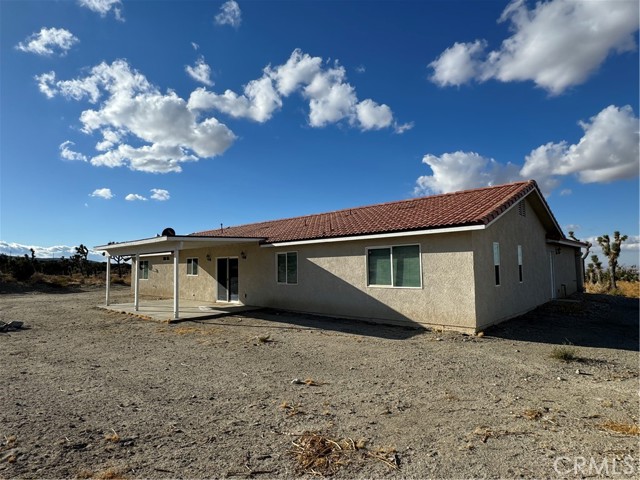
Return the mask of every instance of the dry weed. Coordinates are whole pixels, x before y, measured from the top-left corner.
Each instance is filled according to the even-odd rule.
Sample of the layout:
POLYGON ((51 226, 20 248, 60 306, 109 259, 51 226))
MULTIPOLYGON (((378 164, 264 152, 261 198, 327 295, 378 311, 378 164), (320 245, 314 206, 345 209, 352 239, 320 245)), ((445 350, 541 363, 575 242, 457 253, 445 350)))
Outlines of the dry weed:
POLYGON ((120 441, 121 438, 120 437, 114 429, 112 429, 110 430, 114 433, 108 433, 104 435, 105 440, 116 443, 120 441))
POLYGON ((540 410, 536 409, 527 409, 523 412, 522 416, 530 420, 537 420, 543 417, 543 412, 540 410))
POLYGON ((580 359, 576 354, 576 349, 569 344, 565 344, 561 346, 554 347, 550 355, 552 358, 566 362, 574 361, 580 359))
POLYGON ((321 434, 307 431, 303 433, 297 441, 293 442, 293 448, 291 453, 296 461, 300 471, 306 473, 323 476, 333 475, 343 466, 348 463, 347 457, 349 453, 357 449, 355 442, 351 439, 347 439, 335 440, 321 434))
POLYGON ((640 436, 640 425, 633 423, 622 423, 611 421, 607 421, 599 425, 602 428, 616 433, 620 433, 626 435, 640 436))
POLYGON ((285 401, 283 401, 279 406, 286 414, 289 417, 305 413, 301 410, 301 406, 302 405, 298 404, 295 405, 285 401))

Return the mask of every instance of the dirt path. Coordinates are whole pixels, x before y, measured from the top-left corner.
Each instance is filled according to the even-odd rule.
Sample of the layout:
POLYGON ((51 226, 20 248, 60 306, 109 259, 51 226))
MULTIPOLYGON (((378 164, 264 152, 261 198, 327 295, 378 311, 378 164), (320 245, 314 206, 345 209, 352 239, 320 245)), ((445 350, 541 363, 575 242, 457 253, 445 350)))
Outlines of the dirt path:
MULTIPOLYGON (((592 457, 603 475, 620 479, 638 473, 638 438, 610 431, 603 423, 638 424, 638 303, 634 300, 611 300, 601 297, 547 307, 475 337, 374 326, 368 324, 270 312, 173 325, 158 324, 94 308, 104 299, 101 288, 72 293, 0 294, 0 319, 25 321, 32 329, 0 335, 0 478, 140 477, 155 478, 249 477, 254 478, 291 477, 302 475, 289 451, 303 431, 318 431, 337 439, 366 440, 361 451, 344 453, 348 463, 335 474, 339 478, 368 477, 413 478, 525 477, 590 476, 589 463, 592 457), (562 363, 549 355, 568 338, 580 360, 562 363)), ((128 289, 115 288, 114 301, 127 301, 128 289)))

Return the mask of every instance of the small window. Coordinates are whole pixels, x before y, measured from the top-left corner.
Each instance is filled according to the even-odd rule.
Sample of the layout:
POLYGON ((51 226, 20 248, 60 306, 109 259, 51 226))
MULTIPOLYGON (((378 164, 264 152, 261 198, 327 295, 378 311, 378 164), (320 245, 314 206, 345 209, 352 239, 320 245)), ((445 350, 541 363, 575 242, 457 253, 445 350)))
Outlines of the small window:
POLYGON ((493 245, 494 268, 495 281, 495 285, 498 286, 500 285, 500 250, 498 242, 494 242, 493 245))
POLYGON ((297 252, 276 253, 277 263, 277 283, 284 284, 297 284, 297 252))
POLYGON ((420 251, 419 245, 409 245, 407 246, 400 246, 377 248, 369 248, 367 251, 367 259, 368 285, 373 286, 406 287, 421 288, 421 274, 420 251))
POLYGON ((198 258, 193 257, 195 258, 187 258, 187 276, 197 276, 198 274, 198 258))
POLYGON ((523 263, 522 246, 518 245, 517 249, 518 259, 518 264, 519 282, 522 283, 523 281, 523 263))
POLYGON ((170 256, 163 256, 162 260, 165 262, 170 261, 170 256))
POLYGON ((147 280, 149 277, 149 261, 147 260, 140 260, 140 263, 139 268, 140 270, 139 274, 139 278, 142 280, 147 280))

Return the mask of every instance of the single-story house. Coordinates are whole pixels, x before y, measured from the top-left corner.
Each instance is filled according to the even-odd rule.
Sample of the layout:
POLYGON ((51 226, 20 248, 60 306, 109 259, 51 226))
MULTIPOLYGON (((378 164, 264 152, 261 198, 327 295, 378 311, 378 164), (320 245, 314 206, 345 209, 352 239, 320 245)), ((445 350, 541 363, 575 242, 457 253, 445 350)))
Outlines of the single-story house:
POLYGON ((248 305, 411 326, 439 327, 466 332, 475 332, 530 310, 550 300, 571 294, 583 288, 582 243, 566 238, 534 180, 284 219, 215 229, 180 236, 167 228, 162 236, 95 247, 111 255, 132 255, 134 276, 132 283, 136 308, 141 294, 173 298, 175 319, 180 317, 179 304, 181 299, 248 305))

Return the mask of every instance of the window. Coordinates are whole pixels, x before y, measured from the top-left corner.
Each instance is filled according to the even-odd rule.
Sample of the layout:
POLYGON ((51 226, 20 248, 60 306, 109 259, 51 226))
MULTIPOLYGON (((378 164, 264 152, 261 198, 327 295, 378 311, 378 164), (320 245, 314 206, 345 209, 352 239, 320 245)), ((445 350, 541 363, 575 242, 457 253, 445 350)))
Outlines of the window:
POLYGON ((297 252, 276 253, 277 261, 277 283, 284 284, 297 284, 297 252))
POLYGON ((499 243, 494 241, 493 246, 494 267, 495 281, 495 285, 498 286, 500 285, 500 254, 499 243))
POLYGON ((518 244, 517 248, 518 262, 518 266, 519 282, 522 283, 523 281, 523 265, 522 246, 518 244))
POLYGON ((377 248, 370 248, 367 250, 368 280, 368 285, 373 286, 407 287, 416 288, 421 288, 421 273, 420 250, 418 245, 409 245, 405 246, 400 246, 377 248))
POLYGON ((187 258, 187 276, 197 276, 198 274, 198 258, 193 257, 195 258, 187 258))
POLYGON ((146 280, 149 278, 149 261, 147 260, 140 260, 139 270, 140 269, 139 275, 139 279, 146 280))

